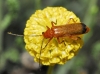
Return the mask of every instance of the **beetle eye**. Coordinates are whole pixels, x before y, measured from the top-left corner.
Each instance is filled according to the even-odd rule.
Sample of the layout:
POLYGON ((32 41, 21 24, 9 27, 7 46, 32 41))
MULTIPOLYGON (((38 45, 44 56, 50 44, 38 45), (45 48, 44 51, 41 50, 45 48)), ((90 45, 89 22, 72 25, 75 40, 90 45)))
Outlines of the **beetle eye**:
POLYGON ((44 34, 44 32, 41 33, 44 34))

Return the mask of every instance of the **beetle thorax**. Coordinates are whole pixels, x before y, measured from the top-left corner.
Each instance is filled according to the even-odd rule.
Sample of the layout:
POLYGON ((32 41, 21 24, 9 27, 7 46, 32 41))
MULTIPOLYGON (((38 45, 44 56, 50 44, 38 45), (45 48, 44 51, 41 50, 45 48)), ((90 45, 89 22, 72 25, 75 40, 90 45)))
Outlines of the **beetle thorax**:
POLYGON ((53 38, 54 34, 54 31, 53 30, 49 28, 50 29, 48 29, 44 32, 42 33, 45 39, 46 38, 53 38))

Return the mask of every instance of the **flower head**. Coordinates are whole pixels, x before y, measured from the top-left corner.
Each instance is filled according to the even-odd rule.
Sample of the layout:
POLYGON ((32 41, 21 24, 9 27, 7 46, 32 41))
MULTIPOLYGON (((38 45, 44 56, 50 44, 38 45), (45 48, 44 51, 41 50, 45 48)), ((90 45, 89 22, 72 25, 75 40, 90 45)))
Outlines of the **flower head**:
POLYGON ((79 49, 82 47, 83 43, 82 39, 80 38, 83 36, 79 35, 80 39, 74 40, 67 37, 61 37, 60 39, 61 43, 58 43, 57 38, 52 38, 50 42, 48 42, 49 40, 49 38, 46 39, 42 34, 44 32, 48 29, 47 27, 51 28, 52 26, 51 21, 56 22, 56 21, 58 22, 54 25, 56 26, 60 26, 61 25, 74 23, 77 22, 75 23, 80 23, 80 20, 73 12, 69 11, 66 9, 62 7, 48 7, 42 10, 37 10, 30 18, 27 22, 26 25, 26 27, 24 31, 24 40, 26 44, 25 48, 27 49, 29 53, 33 56, 35 61, 40 63, 44 65, 50 65, 59 64, 63 64, 67 62, 65 61, 67 61, 74 57, 79 49), (70 20, 71 17, 74 20, 70 20))

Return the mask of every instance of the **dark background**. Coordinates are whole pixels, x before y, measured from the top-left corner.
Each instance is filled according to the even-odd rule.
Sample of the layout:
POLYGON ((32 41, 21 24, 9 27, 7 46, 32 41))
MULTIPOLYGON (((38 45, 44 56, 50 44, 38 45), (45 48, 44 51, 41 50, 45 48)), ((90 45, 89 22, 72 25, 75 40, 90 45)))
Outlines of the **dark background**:
POLYGON ((44 7, 51 6, 62 6, 75 13, 81 20, 84 23, 91 28, 90 32, 84 36, 84 43, 83 47, 75 57, 69 61, 64 65, 56 65, 54 69, 53 74, 100 74, 100 0, 0 0, 0 74, 46 74, 48 66, 42 66, 40 71, 38 68, 38 64, 33 62, 33 57, 30 56, 25 49, 25 45, 23 37, 12 36, 7 34, 7 32, 12 32, 18 34, 23 34, 26 22, 29 18, 36 10, 46 8, 44 7))

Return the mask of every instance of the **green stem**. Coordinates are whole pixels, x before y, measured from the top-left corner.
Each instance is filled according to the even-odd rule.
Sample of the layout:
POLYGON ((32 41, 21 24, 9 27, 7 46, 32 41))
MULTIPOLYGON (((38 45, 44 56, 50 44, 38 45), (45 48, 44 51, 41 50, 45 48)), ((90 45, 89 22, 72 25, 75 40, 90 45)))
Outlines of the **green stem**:
POLYGON ((47 73, 48 74, 52 74, 52 73, 54 66, 49 66, 47 73))
MULTIPOLYGON (((0 0, 0 22, 2 22, 2 0, 0 0)), ((0 28, 0 53, 2 50, 2 32, 0 28)), ((1 26, 2 24, 3 23, 0 24, 1 26)))
POLYGON ((2 0, 0 0, 0 23, 2 19, 2 0))

